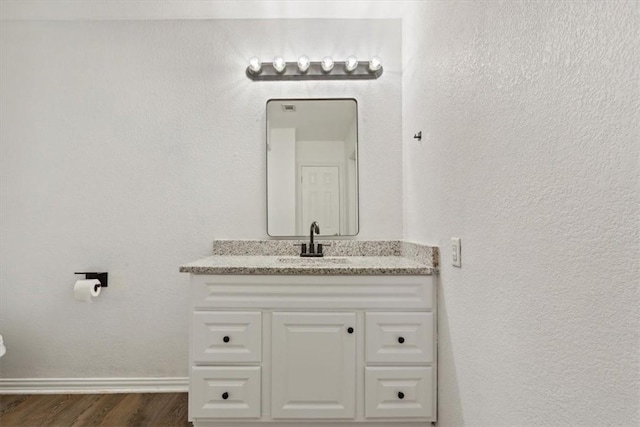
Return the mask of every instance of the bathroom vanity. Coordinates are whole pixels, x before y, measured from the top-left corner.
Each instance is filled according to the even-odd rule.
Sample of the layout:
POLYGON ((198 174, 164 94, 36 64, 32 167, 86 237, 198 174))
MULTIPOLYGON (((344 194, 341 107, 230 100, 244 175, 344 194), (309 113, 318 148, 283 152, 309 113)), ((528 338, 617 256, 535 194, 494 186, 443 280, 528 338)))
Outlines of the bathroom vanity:
POLYGON ((323 259, 298 258, 290 241, 219 241, 214 244, 214 256, 181 266, 181 271, 191 273, 191 302, 189 418, 196 425, 226 426, 273 425, 292 426, 349 425, 427 425, 436 419, 436 287, 437 249, 399 242, 334 241, 323 259))

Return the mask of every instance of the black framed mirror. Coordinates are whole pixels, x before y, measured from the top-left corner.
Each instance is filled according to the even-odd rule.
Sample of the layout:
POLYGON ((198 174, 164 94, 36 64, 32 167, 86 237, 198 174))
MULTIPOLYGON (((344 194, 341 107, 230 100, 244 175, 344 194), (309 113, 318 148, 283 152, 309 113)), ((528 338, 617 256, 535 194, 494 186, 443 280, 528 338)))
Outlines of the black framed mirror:
POLYGON ((358 129, 357 100, 350 98, 336 99, 269 99, 266 104, 267 112, 266 148, 267 154, 267 234, 274 237, 300 237, 308 235, 310 225, 314 220, 320 225, 320 236, 355 236, 359 230, 358 193, 358 129))

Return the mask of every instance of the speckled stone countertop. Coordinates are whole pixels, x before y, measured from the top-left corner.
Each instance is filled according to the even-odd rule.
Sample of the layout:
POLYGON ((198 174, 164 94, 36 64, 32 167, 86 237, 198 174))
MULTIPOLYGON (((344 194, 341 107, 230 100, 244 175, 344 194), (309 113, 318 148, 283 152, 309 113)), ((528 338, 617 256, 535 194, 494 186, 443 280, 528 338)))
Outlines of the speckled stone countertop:
POLYGON ((438 260, 438 248, 401 241, 372 241, 320 240, 319 243, 327 244, 324 258, 302 258, 298 256, 299 248, 292 245, 303 241, 261 240, 219 240, 214 242, 213 255, 181 266, 180 272, 196 274, 240 274, 299 275, 430 275, 437 272, 438 260))

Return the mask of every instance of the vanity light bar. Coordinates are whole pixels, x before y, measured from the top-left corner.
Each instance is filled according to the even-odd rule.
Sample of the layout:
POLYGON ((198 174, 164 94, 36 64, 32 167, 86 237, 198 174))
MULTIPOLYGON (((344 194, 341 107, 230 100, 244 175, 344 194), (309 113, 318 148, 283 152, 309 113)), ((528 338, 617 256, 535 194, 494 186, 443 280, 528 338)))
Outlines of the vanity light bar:
POLYGON ((379 58, 375 57, 368 62, 358 62, 355 56, 351 56, 345 61, 335 63, 331 57, 326 57, 321 61, 309 61, 309 57, 303 56, 296 62, 285 62, 282 57, 278 56, 271 62, 261 62, 258 58, 254 57, 249 60, 249 65, 246 70, 246 74, 249 79, 256 81, 284 81, 307 80, 350 80, 377 79, 383 74, 383 68, 379 58))

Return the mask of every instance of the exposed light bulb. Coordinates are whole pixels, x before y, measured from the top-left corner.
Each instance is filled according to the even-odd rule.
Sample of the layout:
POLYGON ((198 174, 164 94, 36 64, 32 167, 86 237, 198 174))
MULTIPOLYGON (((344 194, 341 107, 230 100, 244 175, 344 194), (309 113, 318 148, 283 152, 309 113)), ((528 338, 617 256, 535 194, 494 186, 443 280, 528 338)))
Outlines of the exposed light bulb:
POLYGON ((345 64, 345 70, 349 73, 353 72, 357 67, 358 63, 358 59, 354 56, 350 56, 346 59, 345 64))
POLYGON ((380 58, 376 57, 374 57, 370 60, 368 68, 370 72, 375 72, 381 69, 381 63, 380 58))
POLYGON ((252 74, 256 75, 261 73, 262 69, 262 65, 258 57, 251 57, 249 61, 249 70, 252 74))
POLYGON ((286 63, 283 57, 279 56, 273 59, 273 66, 277 73, 283 74, 286 68, 286 63))
POLYGON ((331 71, 332 70, 334 66, 334 62, 332 58, 328 56, 321 61, 321 67, 323 71, 323 72, 327 73, 331 71))
POLYGON ((302 55, 298 60, 297 64, 298 68, 301 73, 306 73, 308 70, 310 66, 310 62, 309 58, 305 55, 302 55))

